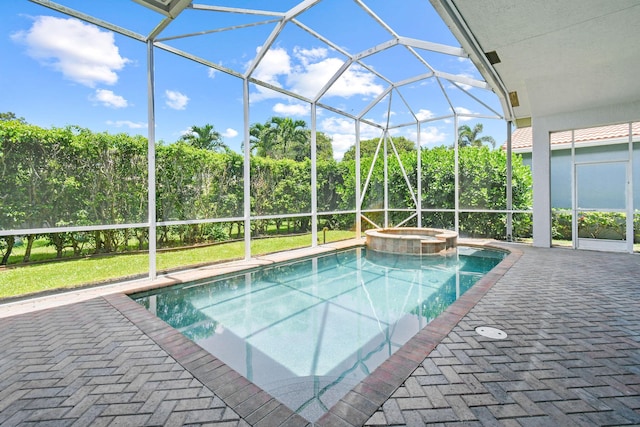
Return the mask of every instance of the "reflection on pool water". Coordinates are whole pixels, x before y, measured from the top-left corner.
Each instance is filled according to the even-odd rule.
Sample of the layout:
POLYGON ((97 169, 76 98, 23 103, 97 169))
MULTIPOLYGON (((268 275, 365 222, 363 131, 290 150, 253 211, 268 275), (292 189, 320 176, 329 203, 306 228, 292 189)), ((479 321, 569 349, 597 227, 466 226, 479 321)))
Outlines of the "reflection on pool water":
POLYGON ((276 265, 258 270, 155 290, 131 296, 132 298, 215 356, 310 421, 316 421, 344 395, 453 302, 504 257, 504 252, 458 247, 457 254, 445 257, 421 257, 380 253, 358 248, 276 265))

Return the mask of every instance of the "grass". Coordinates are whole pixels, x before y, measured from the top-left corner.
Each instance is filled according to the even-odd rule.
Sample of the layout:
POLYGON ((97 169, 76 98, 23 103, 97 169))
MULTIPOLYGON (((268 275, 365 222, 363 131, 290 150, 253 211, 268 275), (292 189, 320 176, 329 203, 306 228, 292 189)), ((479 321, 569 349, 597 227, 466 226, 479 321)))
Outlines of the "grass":
MULTIPOLYGON (((47 260, 55 258, 56 252, 55 248, 52 246, 48 246, 46 239, 34 239, 30 261, 34 262, 47 260)), ((10 265, 22 262, 26 251, 26 241, 20 245, 14 247, 8 261, 10 265)), ((70 251, 68 256, 72 254, 70 251)))
MULTIPOLYGON (((145 275, 148 271, 148 255, 144 253, 93 257, 22 266, 0 270, 0 298, 7 298, 46 291, 69 289, 89 284, 93 284, 138 275, 145 275)), ((209 246, 163 252, 157 254, 157 270, 167 270, 207 263, 244 258, 244 241, 209 246)), ((252 241, 252 255, 258 255, 311 246, 311 234, 268 238, 252 241)), ((355 238, 354 231, 327 231, 327 242, 355 238)), ((34 248, 35 255, 40 248, 34 248)), ((324 238, 319 234, 320 242, 324 238)))
MULTIPOLYGON (((139 275, 145 275, 148 271, 148 254, 138 253, 65 260, 36 264, 20 265, 0 271, 0 299, 42 292, 66 289, 139 275)), ((157 267, 159 271, 177 269, 201 264, 218 262, 244 258, 244 240, 222 244, 171 251, 159 252, 157 256, 157 267)), ((265 238, 252 241, 252 255, 258 255, 311 246, 311 234, 265 238)), ((327 232, 327 242, 354 238, 355 234, 350 231, 331 231, 327 232)), ((32 259, 40 259, 53 248, 35 242, 32 259)), ((553 245, 570 246, 571 242, 553 240, 553 245)), ((635 251, 640 251, 640 245, 635 244, 635 251)), ((322 233, 318 234, 321 243, 323 238, 322 233)))

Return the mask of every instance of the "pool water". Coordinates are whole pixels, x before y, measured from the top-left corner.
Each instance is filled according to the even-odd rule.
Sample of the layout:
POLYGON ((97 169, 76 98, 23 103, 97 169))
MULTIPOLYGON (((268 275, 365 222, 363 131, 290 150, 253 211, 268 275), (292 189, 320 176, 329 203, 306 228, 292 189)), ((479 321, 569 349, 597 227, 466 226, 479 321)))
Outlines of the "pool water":
POLYGON ((311 422, 316 421, 343 396, 503 259, 504 252, 458 247, 457 254, 445 257, 386 254, 357 248, 276 265, 243 273, 159 289, 135 295, 132 298, 215 356, 311 422))

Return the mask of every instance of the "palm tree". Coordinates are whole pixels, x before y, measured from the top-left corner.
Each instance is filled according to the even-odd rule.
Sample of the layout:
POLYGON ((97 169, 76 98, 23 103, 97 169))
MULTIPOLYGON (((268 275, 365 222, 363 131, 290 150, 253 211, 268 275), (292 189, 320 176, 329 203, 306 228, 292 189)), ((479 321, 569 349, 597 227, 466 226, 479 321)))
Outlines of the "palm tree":
POLYGON ((215 151, 224 150, 224 151, 228 150, 228 146, 223 142, 221 134, 215 130, 213 125, 207 124, 201 127, 194 125, 190 128, 188 132, 181 137, 181 140, 197 148, 205 149, 215 151))
POLYGON ((481 123, 477 123, 472 130, 468 125, 463 125, 458 128, 458 147, 469 147, 471 146, 478 147, 482 146, 484 142, 491 144, 492 148, 495 148, 495 142, 494 138, 490 136, 486 136, 478 137, 478 136, 483 130, 483 126, 481 123))
POLYGON ((250 128, 250 142, 251 150, 256 150, 256 155, 263 157, 274 157, 274 142, 271 133, 271 128, 268 121, 266 124, 256 123, 252 124, 250 128))
POLYGON ((309 145, 309 133, 306 127, 306 122, 302 120, 295 120, 291 118, 277 117, 273 117, 263 125, 258 123, 251 126, 250 133, 252 140, 252 149, 256 148, 256 154, 260 156, 276 158, 286 158, 295 159, 301 150, 300 146, 309 145))
POLYGON ((295 154, 292 149, 300 145, 308 144, 308 134, 306 131, 306 122, 302 120, 294 120, 288 117, 271 117, 271 124, 275 138, 276 146, 281 149, 282 158, 294 158, 295 154))

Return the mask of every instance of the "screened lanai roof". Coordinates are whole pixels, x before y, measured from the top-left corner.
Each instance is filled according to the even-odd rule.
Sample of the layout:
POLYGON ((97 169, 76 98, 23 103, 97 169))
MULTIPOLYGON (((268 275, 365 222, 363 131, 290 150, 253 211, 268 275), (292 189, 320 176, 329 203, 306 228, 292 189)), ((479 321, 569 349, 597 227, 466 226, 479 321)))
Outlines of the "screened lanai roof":
POLYGON ((507 118, 513 118, 518 124, 528 124, 531 117, 555 115, 632 103, 639 115, 640 83, 637 71, 640 67, 637 42, 640 38, 640 3, 636 0, 573 0, 551 1, 503 0, 431 0, 485 75, 494 75, 493 86, 502 86, 510 101, 506 104, 507 118))
MULTIPOLYGON (((494 91, 470 61, 469 56, 429 3, 422 1, 407 1, 401 5, 383 0, 281 0, 277 2, 213 0, 136 0, 121 2, 111 9, 80 0, 60 0, 56 3, 45 0, 31 1, 143 42, 151 41, 161 51, 173 53, 224 74, 247 80, 251 85, 249 92, 252 103, 267 98, 288 97, 280 111, 293 111, 302 104, 313 105, 379 127, 400 127, 422 121, 449 119, 455 115, 477 120, 502 118, 504 114, 494 91)), ((445 143, 452 143, 454 132, 450 131, 445 143)), ((253 108, 251 122, 264 120, 255 116, 253 108)), ((180 73, 176 71, 175 80, 180 81, 180 73)))
POLYGON ((636 102, 640 99, 640 80, 636 77, 640 62, 635 43, 639 38, 640 4, 635 0, 572 0, 557 2, 448 0, 410 1, 398 5, 384 0, 283 0, 276 2, 216 0, 130 0, 109 8, 78 0, 32 1, 86 20, 141 41, 153 40, 156 46, 230 75, 247 78, 257 86, 253 93, 263 98, 274 92, 291 96, 290 102, 312 103, 380 124, 380 114, 395 115, 388 123, 397 126, 419 120, 449 117, 454 112, 480 118, 503 116, 522 125, 529 125, 532 116, 543 116, 636 102), (267 72, 283 49, 291 53, 295 47, 301 62, 287 65, 305 68, 305 73, 282 73, 278 76, 267 72), (368 79, 366 88, 358 87, 364 75, 368 79), (348 108, 343 101, 350 97, 348 108), (495 92, 503 105, 496 102, 495 92))

